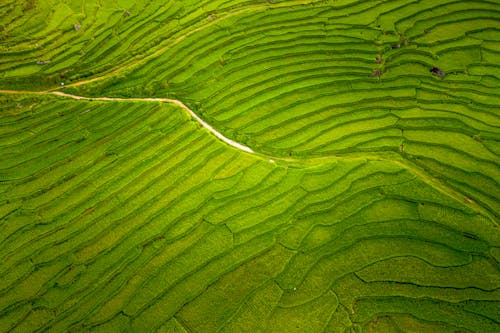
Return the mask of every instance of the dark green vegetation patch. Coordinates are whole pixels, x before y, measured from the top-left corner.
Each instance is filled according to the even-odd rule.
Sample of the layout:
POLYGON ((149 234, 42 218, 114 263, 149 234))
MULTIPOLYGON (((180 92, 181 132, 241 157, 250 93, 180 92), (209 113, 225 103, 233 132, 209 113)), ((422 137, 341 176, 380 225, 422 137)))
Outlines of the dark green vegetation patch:
POLYGON ((500 201, 500 4, 496 1, 292 1, 45 1, 2 1, 0 8, 0 332, 500 332, 500 234, 498 230, 500 201), (218 137, 179 106, 184 103, 223 136, 218 137), (222 138, 227 137, 254 150, 247 154, 222 138), (156 101, 150 98, 169 98, 182 104, 156 101), (72 95, 55 95, 58 90, 72 95))

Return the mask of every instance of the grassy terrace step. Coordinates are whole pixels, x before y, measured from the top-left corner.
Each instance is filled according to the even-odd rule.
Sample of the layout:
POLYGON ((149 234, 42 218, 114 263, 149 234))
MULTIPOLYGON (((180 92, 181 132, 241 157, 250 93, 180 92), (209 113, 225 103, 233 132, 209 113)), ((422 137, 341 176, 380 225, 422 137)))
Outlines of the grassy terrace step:
POLYGON ((496 332, 500 331, 500 235, 498 231, 500 199, 500 12, 497 1, 424 0, 342 1, 289 0, 263 1, 234 0, 200 1, 8 1, 0 5, 0 176, 0 332, 18 332, 496 332), (223 143, 177 105, 139 98, 169 98, 179 100, 226 137, 255 150, 250 154, 223 143), (53 90, 93 97, 128 97, 136 100, 80 100, 48 93, 53 90))
POLYGON ((446 329, 495 329, 500 325, 494 309, 498 306, 500 236, 495 226, 486 222, 488 218, 427 185, 405 169, 389 161, 351 159, 290 165, 283 161, 276 163, 232 149, 201 129, 179 108, 153 102, 128 102, 76 101, 59 97, 4 95, 8 100, 2 108, 2 124, 16 124, 15 128, 3 127, 0 149, 19 148, 22 153, 11 155, 9 162, 15 165, 31 160, 28 177, 4 172, 0 222, 4 231, 1 244, 0 331, 5 332, 46 330, 56 332, 80 330, 101 331, 135 330, 146 331, 176 326, 195 332, 230 331, 316 331, 327 327, 361 329, 378 316, 411 316, 410 327, 427 327, 429 321, 446 329), (82 145, 76 142, 58 148, 48 138, 76 128, 89 134, 82 145), (13 138, 30 128, 43 136, 14 144, 13 138), (450 314, 438 320, 434 316, 437 304, 450 314), (475 300, 480 308, 468 308, 456 303, 475 300), (50 152, 55 158, 47 160, 43 152, 50 152), (62 113, 67 121, 57 122, 62 113), (44 119, 55 125, 43 126, 44 119), (423 294, 427 301, 418 301, 423 294))

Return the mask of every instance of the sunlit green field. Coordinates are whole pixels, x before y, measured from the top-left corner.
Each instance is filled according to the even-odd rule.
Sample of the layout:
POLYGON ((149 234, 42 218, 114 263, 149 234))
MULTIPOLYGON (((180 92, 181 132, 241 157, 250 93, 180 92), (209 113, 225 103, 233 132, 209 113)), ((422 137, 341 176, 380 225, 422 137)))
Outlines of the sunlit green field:
POLYGON ((236 0, 190 1, 3 0, 0 9, 0 332, 500 332, 500 3, 496 1, 399 0, 377 1, 236 0), (187 107, 203 120, 188 114, 187 107))

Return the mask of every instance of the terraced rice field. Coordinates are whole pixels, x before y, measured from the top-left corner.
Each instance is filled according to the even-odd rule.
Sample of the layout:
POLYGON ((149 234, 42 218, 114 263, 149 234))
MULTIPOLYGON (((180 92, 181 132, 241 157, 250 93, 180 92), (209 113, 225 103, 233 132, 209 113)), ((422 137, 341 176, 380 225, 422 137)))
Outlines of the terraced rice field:
POLYGON ((500 199, 500 2, 495 1, 293 1, 93 1, 4 1, 0 5, 0 308, 0 332, 500 332, 500 248, 499 215, 500 199))

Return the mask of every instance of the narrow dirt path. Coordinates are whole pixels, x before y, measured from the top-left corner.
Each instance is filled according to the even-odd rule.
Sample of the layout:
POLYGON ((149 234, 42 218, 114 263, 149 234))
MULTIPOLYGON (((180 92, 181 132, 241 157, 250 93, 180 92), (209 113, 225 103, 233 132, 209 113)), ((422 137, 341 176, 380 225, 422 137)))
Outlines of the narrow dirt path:
POLYGON ((226 137, 211 126, 202 119, 194 112, 183 103, 181 101, 172 99, 164 98, 117 98, 101 97, 93 98, 74 95, 65 93, 58 91, 54 91, 52 92, 46 92, 51 94, 80 100, 114 101, 131 101, 154 102, 162 102, 171 103, 176 105, 180 107, 190 114, 193 118, 205 128, 218 138, 226 143, 231 146, 243 151, 250 153, 255 153, 252 149, 246 146, 232 140, 226 137))
POLYGON ((27 94, 50 95, 55 95, 70 98, 77 100, 102 101, 128 101, 151 102, 164 102, 174 104, 182 108, 193 118, 210 132, 222 141, 235 148, 248 153, 255 153, 252 149, 226 137, 211 126, 202 119, 194 112, 183 103, 181 101, 167 98, 121 98, 99 97, 88 97, 69 94, 59 91, 44 91, 40 92, 20 91, 0 90, 0 93, 13 94, 27 94))

